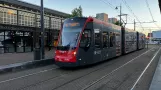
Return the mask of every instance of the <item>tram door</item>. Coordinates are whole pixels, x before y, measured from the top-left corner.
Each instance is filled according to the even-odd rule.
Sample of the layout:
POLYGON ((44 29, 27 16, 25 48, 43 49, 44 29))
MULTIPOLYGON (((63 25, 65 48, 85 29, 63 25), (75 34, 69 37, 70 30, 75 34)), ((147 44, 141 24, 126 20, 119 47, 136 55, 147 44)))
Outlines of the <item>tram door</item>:
POLYGON ((81 38, 79 50, 78 55, 79 64, 82 65, 93 63, 92 62, 93 56, 92 58, 93 55, 92 54, 93 48, 91 47, 92 43, 91 45, 92 41, 91 34, 91 30, 89 29, 85 29, 83 33, 82 32, 82 37, 81 38))
POLYGON ((107 60, 109 57, 109 52, 110 54, 109 49, 109 35, 108 31, 103 31, 102 36, 103 40, 102 45, 103 45, 102 54, 102 60, 107 60))
POLYGON ((97 62, 102 60, 102 52, 101 41, 102 41, 101 37, 101 33, 100 29, 94 29, 94 50, 93 54, 94 54, 93 58, 94 62, 97 62))
POLYGON ((115 39, 116 37, 115 41, 116 40, 115 44, 116 42, 116 56, 120 56, 121 54, 121 36, 120 32, 116 32, 115 37, 116 35, 115 39))
POLYGON ((116 44, 115 40, 116 42, 115 33, 111 31, 110 33, 109 31, 109 49, 108 49, 110 53, 109 54, 109 58, 112 58, 116 56, 116 44))
POLYGON ((93 46, 92 48, 93 44, 92 45, 93 41, 93 37, 92 39, 93 34, 91 33, 93 33, 92 29, 93 25, 94 24, 90 22, 90 23, 87 24, 82 34, 80 42, 80 46, 78 52, 79 50, 78 55, 77 59, 78 57, 77 61, 78 60, 80 65, 82 65, 89 64, 93 62, 93 53, 92 55, 93 51, 93 46))

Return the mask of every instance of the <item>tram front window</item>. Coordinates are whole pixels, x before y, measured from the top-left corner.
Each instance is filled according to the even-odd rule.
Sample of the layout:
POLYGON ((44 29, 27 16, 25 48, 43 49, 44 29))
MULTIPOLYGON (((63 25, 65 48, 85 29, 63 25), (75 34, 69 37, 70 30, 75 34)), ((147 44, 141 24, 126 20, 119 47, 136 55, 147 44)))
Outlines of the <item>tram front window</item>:
POLYGON ((58 46, 58 49, 66 49, 64 50, 71 49, 75 49, 77 45, 77 43, 81 30, 81 28, 66 28, 65 30, 63 29, 65 31, 62 31, 62 36, 61 34, 58 46))
POLYGON ((59 41, 57 48, 59 50, 72 50, 76 48, 77 46, 79 37, 84 25, 85 21, 84 19, 69 19, 65 21, 63 25, 63 28, 61 34, 59 38, 60 38, 59 41))

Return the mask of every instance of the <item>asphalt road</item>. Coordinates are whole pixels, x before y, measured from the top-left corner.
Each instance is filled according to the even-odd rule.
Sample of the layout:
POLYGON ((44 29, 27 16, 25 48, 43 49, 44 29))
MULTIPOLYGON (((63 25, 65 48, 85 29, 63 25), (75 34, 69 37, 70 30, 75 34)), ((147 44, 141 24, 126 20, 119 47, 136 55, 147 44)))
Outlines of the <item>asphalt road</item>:
MULTIPOLYGON (((149 49, 145 49, 134 52, 120 57, 116 58, 94 65, 82 68, 72 69, 61 69, 58 67, 54 65, 23 71, 19 72, 0 75, 0 90, 130 90, 147 65, 148 65, 151 60, 156 52, 159 50, 159 47, 150 46, 149 49)), ((148 90, 156 67, 158 60, 154 60, 146 71, 141 78, 134 89, 135 90, 148 90)))

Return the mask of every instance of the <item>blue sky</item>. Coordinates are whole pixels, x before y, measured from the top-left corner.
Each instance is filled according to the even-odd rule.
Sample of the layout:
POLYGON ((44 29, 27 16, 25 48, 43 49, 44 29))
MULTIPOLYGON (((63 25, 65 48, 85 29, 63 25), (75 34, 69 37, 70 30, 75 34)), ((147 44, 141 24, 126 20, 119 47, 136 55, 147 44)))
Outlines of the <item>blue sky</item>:
MULTIPOLYGON (((79 6, 80 5, 82 6, 83 10, 83 15, 86 16, 95 16, 97 12, 98 13, 102 13, 103 12, 108 14, 110 18, 111 17, 117 17, 117 16, 119 13, 113 8, 111 8, 109 4, 105 4, 105 3, 101 1, 109 2, 114 6, 112 7, 119 6, 121 3, 122 7, 122 12, 128 14, 128 23, 132 23, 132 19, 133 21, 135 19, 133 15, 130 12, 122 1, 124 0, 44 0, 44 6, 48 8, 64 12, 68 13, 72 13, 71 12, 74 8, 79 6)), ((148 22, 152 21, 152 19, 148 10, 145 0, 125 0, 127 3, 131 8, 134 13, 139 19, 142 22, 148 22)), ((159 10, 158 1, 159 0, 148 0, 150 8, 154 17, 154 20, 157 21, 156 24, 161 27, 161 14, 159 10)), ((38 5, 40 4, 40 0, 22 0, 30 3, 38 5)), ((158 27, 154 24, 152 23, 150 24, 142 24, 143 27, 158 27)), ((136 28, 138 31, 142 31, 141 27, 140 29, 140 25, 139 22, 136 26, 138 27, 136 28)), ((133 25, 131 24, 127 24, 127 28, 133 29, 133 25)), ((144 32, 146 33, 149 32, 149 28, 145 28, 144 32)), ((158 28, 153 28, 154 30, 158 30, 158 28)))

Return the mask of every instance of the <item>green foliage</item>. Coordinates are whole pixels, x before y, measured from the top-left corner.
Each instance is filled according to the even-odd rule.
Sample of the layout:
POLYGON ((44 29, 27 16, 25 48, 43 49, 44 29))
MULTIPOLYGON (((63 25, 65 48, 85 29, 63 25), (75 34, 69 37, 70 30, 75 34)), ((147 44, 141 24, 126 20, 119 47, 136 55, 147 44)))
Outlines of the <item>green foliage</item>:
POLYGON ((70 17, 68 18, 73 17, 82 17, 83 16, 82 13, 83 11, 81 6, 77 7, 79 8, 74 8, 71 13, 73 13, 67 17, 70 17))
POLYGON ((120 24, 120 22, 118 20, 117 22, 113 24, 118 25, 120 26, 124 25, 123 24, 121 21, 121 25, 120 24))

